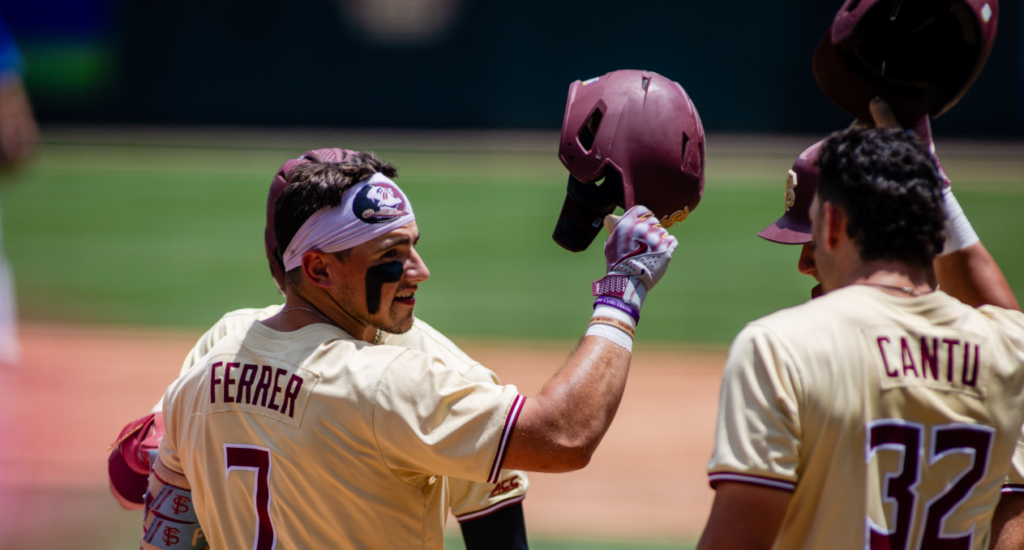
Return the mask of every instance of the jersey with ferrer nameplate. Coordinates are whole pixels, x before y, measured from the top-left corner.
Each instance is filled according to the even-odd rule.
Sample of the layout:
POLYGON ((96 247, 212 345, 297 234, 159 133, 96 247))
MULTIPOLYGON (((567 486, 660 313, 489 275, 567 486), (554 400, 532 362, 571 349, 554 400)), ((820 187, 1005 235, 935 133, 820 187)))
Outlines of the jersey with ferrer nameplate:
POLYGON ((934 548, 979 549, 987 547, 991 517, 1006 476, 1024 415, 1024 314, 989 306, 973 309, 939 291, 916 297, 896 297, 871 287, 854 285, 750 323, 735 341, 724 374, 715 449, 708 469, 712 485, 725 481, 757 484, 794 492, 775 548, 934 548))
POLYGON ((363 343, 331 325, 315 324, 291 333, 279 333, 254 320, 247 329, 223 337, 194 367, 168 389, 163 406, 166 432, 159 449, 159 467, 183 474, 194 489, 195 512, 212 548, 271 548, 275 546, 303 548, 350 547, 404 547, 443 548, 443 526, 447 507, 444 475, 495 483, 509 435, 523 400, 514 387, 471 382, 437 359, 407 348, 363 343))

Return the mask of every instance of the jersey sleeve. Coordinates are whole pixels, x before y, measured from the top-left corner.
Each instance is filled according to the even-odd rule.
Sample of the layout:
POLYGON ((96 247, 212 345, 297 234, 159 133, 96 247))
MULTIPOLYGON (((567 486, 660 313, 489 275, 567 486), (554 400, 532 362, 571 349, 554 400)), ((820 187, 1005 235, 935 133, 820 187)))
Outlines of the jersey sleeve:
MULTIPOLYGON (((523 500, 529 487, 527 472, 502 469, 496 483, 475 482, 449 477, 450 505, 451 513, 461 522, 480 518, 523 500)), ((495 384, 501 383, 497 375, 473 359, 448 338, 421 319, 416 318, 412 329, 403 334, 391 334, 385 339, 386 344, 414 349, 441 359, 446 365, 459 371, 463 377, 473 382, 495 384)))
POLYGON ((24 66, 24 61, 9 27, 1 15, 0 18, 0 82, 12 75, 19 75, 23 72, 24 66))
POLYGON ((1005 479, 1001 492, 1004 493, 1024 493, 1024 432, 1018 436, 1011 462, 1011 467, 1005 479))
POLYGON ((739 335, 731 348, 722 381, 713 454, 708 466, 710 484, 715 487, 719 481, 735 481, 789 490, 795 490, 799 459, 801 426, 798 407, 797 382, 791 359, 781 344, 766 328, 749 324, 739 335))
POLYGON ((515 387, 473 382, 437 359, 412 350, 407 350, 392 361, 381 377, 373 398, 372 428, 384 461, 391 470, 401 477, 406 473, 438 474, 473 481, 495 483, 500 479, 501 466, 510 436, 525 400, 515 387))
MULTIPOLYGON (((494 513, 503 508, 520 502, 525 498, 529 485, 528 475, 525 471, 501 469, 497 483, 474 482, 456 478, 449 478, 450 508, 452 513, 460 523, 477 519, 494 513)), ((474 382, 496 384, 500 384, 497 375, 481 365, 477 364, 463 373, 464 377, 474 382)))

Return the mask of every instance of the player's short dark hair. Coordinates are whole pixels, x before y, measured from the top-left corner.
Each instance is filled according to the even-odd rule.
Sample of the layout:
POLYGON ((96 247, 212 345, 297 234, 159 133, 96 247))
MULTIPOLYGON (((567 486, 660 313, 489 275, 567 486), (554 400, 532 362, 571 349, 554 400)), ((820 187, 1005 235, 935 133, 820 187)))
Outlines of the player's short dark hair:
POLYGON ((820 203, 828 201, 842 208, 847 215, 847 233, 857 246, 863 261, 894 260, 924 267, 928 266, 943 247, 945 214, 941 192, 943 184, 933 157, 917 137, 901 130, 852 128, 834 134, 827 139, 818 158, 820 177, 817 192, 820 203))
MULTIPOLYGON (((373 152, 362 152, 351 156, 341 163, 327 163, 307 161, 297 164, 288 174, 288 184, 276 201, 274 207, 274 227, 278 254, 283 257, 285 250, 303 224, 315 213, 323 208, 340 206, 346 190, 376 173, 381 173, 391 178, 397 177, 397 169, 393 164, 380 161, 373 152)), ((338 252, 340 258, 347 258, 347 251, 338 252)), ((297 268, 285 275, 290 278, 297 268)))

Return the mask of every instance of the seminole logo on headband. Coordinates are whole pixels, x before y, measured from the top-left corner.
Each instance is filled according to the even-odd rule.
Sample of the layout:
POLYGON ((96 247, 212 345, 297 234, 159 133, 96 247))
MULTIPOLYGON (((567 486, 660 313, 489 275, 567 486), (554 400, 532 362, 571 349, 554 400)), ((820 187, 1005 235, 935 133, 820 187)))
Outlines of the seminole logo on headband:
POLYGON ((405 198, 397 187, 390 183, 378 181, 365 186, 357 194, 353 202, 353 214, 363 222, 373 224, 390 222, 409 213, 405 198))

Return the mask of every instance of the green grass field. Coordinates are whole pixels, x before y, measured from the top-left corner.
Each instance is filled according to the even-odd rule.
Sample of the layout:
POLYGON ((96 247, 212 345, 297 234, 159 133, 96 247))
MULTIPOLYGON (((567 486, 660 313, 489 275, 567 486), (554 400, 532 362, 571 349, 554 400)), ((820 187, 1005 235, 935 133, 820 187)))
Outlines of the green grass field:
MULTIPOLYGON (((46 143, 33 164, 7 180, 1 194, 5 248, 16 275, 22 317, 29 320, 103 324, 208 327, 225 311, 279 302, 261 248, 266 187, 279 164, 302 149, 273 146, 253 148, 46 143)), ((400 165, 400 183, 413 201, 422 235, 420 250, 433 275, 418 292, 417 314, 452 336, 511 339, 573 339, 583 332, 590 307, 589 283, 604 274, 600 245, 575 255, 560 249, 550 237, 564 194, 565 171, 553 153, 429 151, 406 147, 402 150, 376 149, 379 155, 400 165)), ((799 249, 765 242, 754 234, 781 213, 782 179, 773 170, 748 178, 709 163, 705 197, 689 219, 671 229, 681 242, 668 274, 648 301, 639 338, 648 343, 727 343, 748 320, 805 300, 813 281, 795 271, 799 249)), ((978 185, 961 179, 956 182, 958 198, 1015 289, 1024 289, 1024 261, 1020 239, 1024 231, 1024 182, 978 185)))

